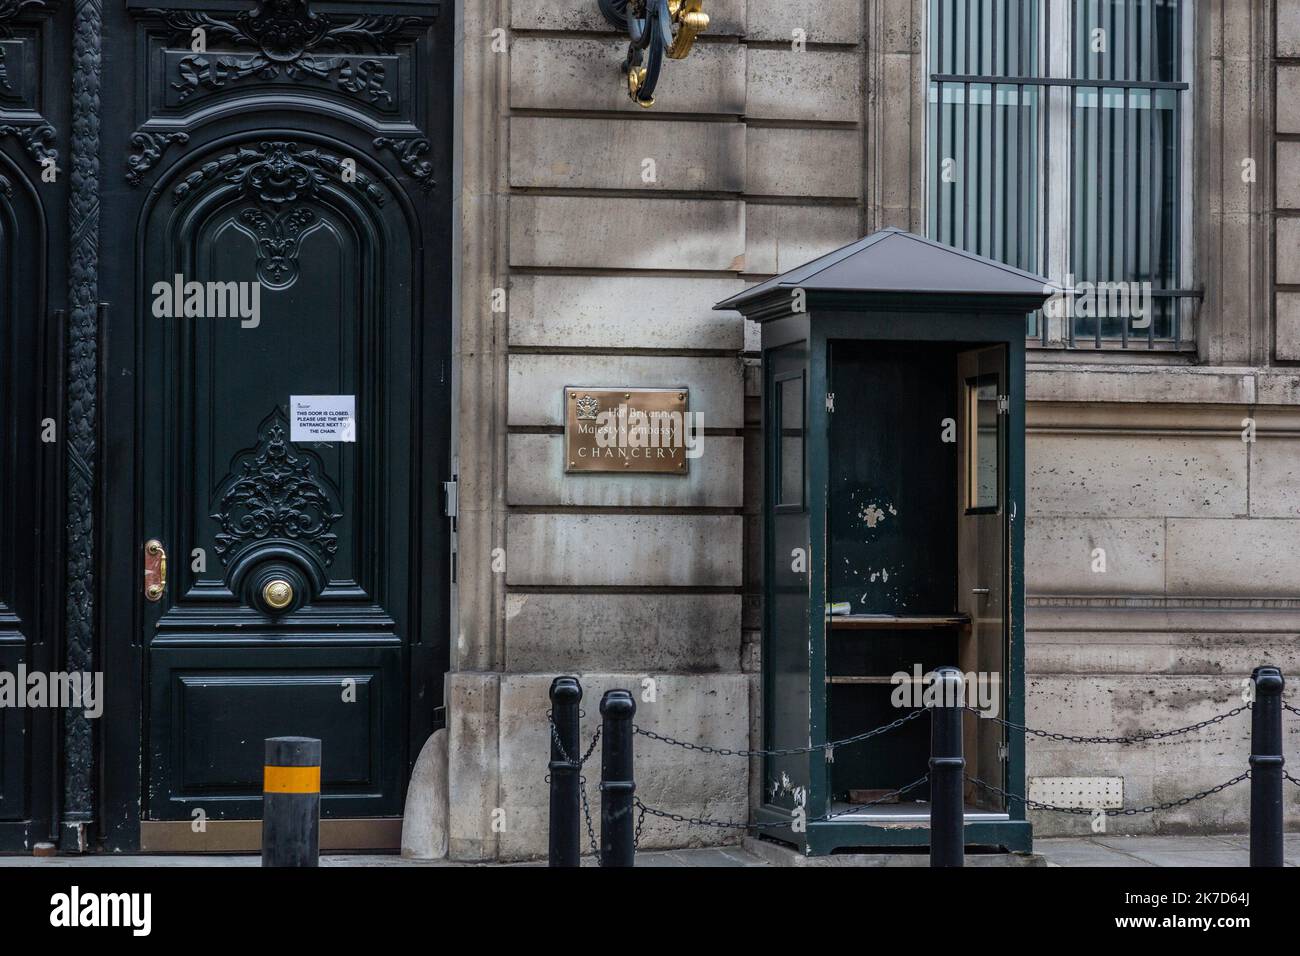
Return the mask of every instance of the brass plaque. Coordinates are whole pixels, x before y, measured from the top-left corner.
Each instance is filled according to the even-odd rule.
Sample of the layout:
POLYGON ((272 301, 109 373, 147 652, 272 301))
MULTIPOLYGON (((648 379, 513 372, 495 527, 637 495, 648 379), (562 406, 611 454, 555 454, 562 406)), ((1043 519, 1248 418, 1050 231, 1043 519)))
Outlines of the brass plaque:
POLYGON ((686 388, 565 388, 565 473, 645 473, 687 475, 689 471, 687 439, 689 393, 686 388))

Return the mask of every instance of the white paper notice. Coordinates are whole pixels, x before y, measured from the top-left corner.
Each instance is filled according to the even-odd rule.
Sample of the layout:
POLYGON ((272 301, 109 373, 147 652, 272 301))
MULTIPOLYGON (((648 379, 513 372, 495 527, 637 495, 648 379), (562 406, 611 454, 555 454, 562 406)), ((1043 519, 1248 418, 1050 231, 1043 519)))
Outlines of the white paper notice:
POLYGON ((291 442, 355 442, 355 395, 316 395, 312 396, 291 396, 291 442))

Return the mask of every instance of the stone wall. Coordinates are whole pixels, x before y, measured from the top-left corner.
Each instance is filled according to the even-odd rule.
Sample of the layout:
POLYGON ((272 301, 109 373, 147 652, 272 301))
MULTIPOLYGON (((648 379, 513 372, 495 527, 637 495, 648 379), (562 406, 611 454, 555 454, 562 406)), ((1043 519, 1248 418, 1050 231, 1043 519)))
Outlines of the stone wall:
MULTIPOLYGON (((1300 281, 1300 232, 1289 234, 1287 205, 1300 186, 1281 132, 1300 128, 1287 119, 1287 61, 1277 61, 1278 143, 1273 133, 1273 4, 1218 1, 1196 4, 1193 159, 1194 281, 1205 293, 1196 314, 1196 362, 1176 357, 1036 353, 1031 359, 1028 457, 1027 612, 1028 723, 1051 731, 1116 736, 1188 725, 1240 705, 1241 682, 1255 666, 1269 662, 1295 674, 1300 655, 1300 500, 1297 496, 1300 379, 1289 344, 1294 335, 1286 283, 1300 281), (1276 288, 1273 275, 1274 154, 1276 158, 1276 288), (1094 571, 1094 548, 1106 551, 1106 571, 1094 571)), ((1137 745, 1105 746, 1028 741, 1028 776, 1122 776, 1125 806, 1157 804, 1206 789, 1242 773, 1249 750, 1249 717, 1245 714, 1187 737, 1137 745)), ((1248 825, 1248 795, 1243 787, 1172 811, 1109 820, 1110 832, 1242 831, 1248 825)), ((1277 55, 1300 57, 1300 2, 1281 0, 1277 12, 1277 55)), ((1089 831, 1089 819, 1033 813, 1038 835, 1089 831)), ((1300 802, 1288 787, 1287 820, 1300 823, 1300 802)), ((1288 751, 1300 740, 1300 723, 1286 722, 1288 751)))
MULTIPOLYGON (((1242 681, 1258 664, 1271 663, 1292 674, 1300 664, 1298 593, 1300 589, 1300 529, 1297 488, 1300 410, 1275 406, 1195 403, 1192 371, 1162 374, 1170 393, 1121 404, 1044 401, 1030 406, 1027 472, 1027 724, 1067 734, 1122 736, 1184 726, 1219 715, 1241 704, 1242 681), (1242 417, 1256 420, 1256 441, 1243 441, 1242 417)), ((1125 806, 1156 805, 1212 787, 1244 771, 1251 744, 1248 713, 1187 736, 1137 745, 1081 745, 1030 738, 1027 748, 1029 778, 1123 777, 1125 806)), ((1111 833, 1242 830, 1249 822, 1245 787, 1168 812, 1109 820, 1111 833)), ((1088 818, 1033 813, 1039 836, 1089 831, 1088 818)), ((1232 390, 1253 391, 1252 375, 1224 375, 1232 390)), ((1287 721, 1289 747, 1300 741, 1300 726, 1287 721)), ((1294 795, 1287 793, 1289 820, 1300 820, 1294 795)))
MULTIPOLYGON (((638 722, 672 735, 723 745, 743 744, 757 728, 759 501, 757 336, 734 315, 709 311, 719 298, 886 225, 924 231, 924 0, 710 0, 711 29, 686 61, 668 61, 653 111, 629 102, 618 72, 625 44, 599 18, 594 0, 485 0, 463 4, 458 99, 461 114, 457 371, 460 478, 458 598, 448 690, 451 855, 463 859, 520 858, 544 852, 545 689, 554 673, 578 670, 587 689, 585 732, 593 730, 602 689, 655 680, 656 702, 641 702, 638 722), (562 390, 565 385, 689 386, 692 409, 706 414, 706 451, 687 478, 562 475, 562 390), (506 311, 491 309, 496 289, 506 290, 506 311), (806 49, 793 48, 793 30, 806 31, 806 49)), ((1045 729, 1112 735, 1193 722, 1234 707, 1242 677, 1266 659, 1295 672, 1300 621, 1300 366, 1300 293, 1300 111, 1300 0, 1278 0, 1275 63, 1273 3, 1197 3, 1194 189, 1197 356, 1032 351, 1029 378, 1027 610, 1028 723, 1045 729), (1106 549, 1107 571, 1092 571, 1093 550, 1106 549), (1242 441, 1242 418, 1255 420, 1255 442, 1242 441)), ((1244 769, 1248 724, 1242 717, 1181 743, 1069 748, 1029 740, 1029 776, 1123 776, 1128 806, 1179 797, 1244 769)), ((645 743, 637 754, 644 799, 671 812, 740 820, 753 787, 742 761, 693 760, 645 743)), ((1112 821, 1112 830, 1243 828, 1244 790, 1166 814, 1112 821)), ((650 826, 648 846, 734 839, 722 832, 650 826)), ((1040 835, 1087 827, 1087 819, 1034 815, 1040 835)))
MULTIPOLYGON (((759 621, 755 335, 737 315, 711 312, 712 305, 749 284, 850 242, 878 222, 911 225, 918 212, 907 149, 888 151, 893 174, 876 169, 865 153, 885 146, 866 130, 866 88, 901 54, 908 65, 889 74, 911 96, 911 1, 882 4, 716 0, 707 4, 712 24, 687 60, 667 62, 653 111, 631 103, 619 68, 627 44, 604 24, 593 0, 515 0, 467 5, 462 29, 461 402, 460 607, 449 700, 451 853, 461 858, 519 858, 545 852, 546 686, 555 673, 578 671, 586 689, 586 734, 594 729, 602 689, 654 681, 654 703, 639 697, 639 724, 688 739, 742 747, 750 737, 759 621), (687 477, 562 474, 562 389, 581 385, 688 386, 692 410, 705 413, 706 449, 687 477), (863 9, 890 26, 865 45, 863 9), (507 312, 490 312, 491 290, 506 290, 507 312), (882 198, 868 213, 862 197, 868 189, 882 198), (490 829, 497 808, 506 830, 490 829)), ((750 772, 744 761, 701 760, 646 744, 638 749, 638 783, 646 801, 673 812, 743 820, 750 772)), ((647 846, 736 840, 734 833, 649 826, 647 846)), ((898 128, 911 144, 911 117, 898 128)))

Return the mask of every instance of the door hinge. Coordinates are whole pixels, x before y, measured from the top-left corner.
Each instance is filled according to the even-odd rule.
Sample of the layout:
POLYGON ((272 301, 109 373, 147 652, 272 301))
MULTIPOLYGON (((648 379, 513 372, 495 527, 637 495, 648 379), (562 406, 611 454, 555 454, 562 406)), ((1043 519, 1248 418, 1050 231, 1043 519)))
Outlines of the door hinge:
POLYGON ((835 393, 826 393, 826 411, 829 413, 834 413, 835 409, 835 393))
POLYGON ((443 482, 443 487, 445 495, 444 510, 444 515, 454 520, 457 516, 457 497, 458 481, 454 477, 453 479, 443 482))
POLYGON ((999 743, 998 754, 999 760, 1004 762, 1008 760, 1009 752, 1006 743, 999 743))
POLYGON ((997 408, 999 414, 1005 414, 1009 413, 1010 407, 1010 397, 1007 395, 997 395, 997 408))

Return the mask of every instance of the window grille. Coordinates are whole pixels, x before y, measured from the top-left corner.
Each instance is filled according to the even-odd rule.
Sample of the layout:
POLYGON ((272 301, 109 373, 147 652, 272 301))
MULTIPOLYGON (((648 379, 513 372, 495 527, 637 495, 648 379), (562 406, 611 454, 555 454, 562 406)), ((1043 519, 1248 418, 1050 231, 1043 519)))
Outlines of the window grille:
POLYGON ((1068 291, 1031 318, 1027 335, 1042 347, 1193 349, 1193 308, 1200 293, 1190 288, 1190 206, 1182 188, 1190 180, 1188 127, 1190 84, 1184 79, 1189 47, 1187 0, 931 0, 929 29, 929 233, 936 239, 1045 276, 1068 291))

